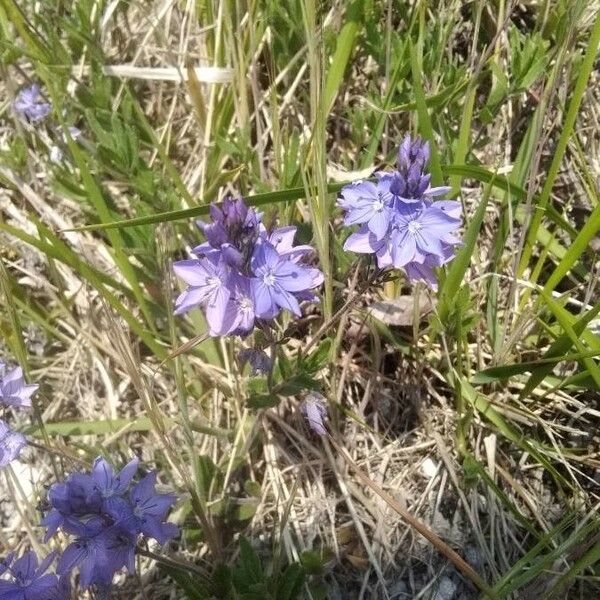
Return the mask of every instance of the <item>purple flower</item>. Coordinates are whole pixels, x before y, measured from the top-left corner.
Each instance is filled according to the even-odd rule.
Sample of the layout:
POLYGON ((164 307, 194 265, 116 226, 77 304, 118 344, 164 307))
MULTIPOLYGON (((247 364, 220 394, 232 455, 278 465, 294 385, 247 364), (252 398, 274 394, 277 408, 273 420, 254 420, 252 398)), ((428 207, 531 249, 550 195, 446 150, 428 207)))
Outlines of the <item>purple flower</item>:
POLYGON ((68 578, 60 578, 53 574, 45 574, 54 559, 54 553, 49 554, 38 567, 38 558, 35 552, 30 551, 14 562, 14 555, 10 555, 0 563, 0 574, 8 574, 11 579, 0 579, 0 600, 67 600, 70 596, 70 587, 68 578))
POLYGON ((324 424, 324 421, 327 417, 327 410, 325 400, 323 396, 315 392, 312 392, 307 395, 302 404, 302 411, 309 424, 310 429, 316 434, 320 436, 324 436, 328 434, 324 424))
POLYGON ((40 387, 36 384, 25 384, 23 377, 23 372, 21 366, 7 371, 4 363, 0 362, 0 403, 9 406, 24 408, 31 408, 31 397, 35 391, 40 387))
POLYGON ((418 206, 413 204, 403 206, 395 213, 395 223, 391 233, 391 252, 393 264, 397 269, 411 262, 423 263, 427 255, 443 257, 446 244, 455 242, 455 238, 450 235, 461 223, 451 217, 446 211, 440 210, 434 204, 418 206))
POLYGON ((115 521, 117 525, 136 536, 141 533, 149 538, 155 539, 162 545, 180 533, 178 528, 174 523, 164 522, 166 515, 177 499, 174 494, 157 494, 155 490, 156 480, 156 472, 151 472, 131 489, 128 500, 121 499, 111 502, 108 511, 115 521))
POLYGON ((338 203, 340 207, 347 211, 344 220, 345 225, 361 224, 366 223, 368 230, 374 235, 376 240, 380 240, 387 234, 393 215, 393 206, 394 196, 389 192, 390 178, 381 178, 377 184, 369 181, 359 181, 344 187, 341 191, 342 198, 338 203))
POLYGON ((139 461, 137 457, 133 459, 116 475, 113 468, 103 457, 98 457, 93 464, 91 474, 91 478, 94 484, 96 490, 100 493, 102 498, 106 499, 123 494, 128 489, 130 484, 138 469, 139 461))
POLYGON ((430 147, 429 142, 424 142, 419 136, 413 141, 408 133, 400 146, 398 154, 397 170, 392 176, 390 187, 391 194, 401 197, 403 201, 408 203, 417 202, 424 197, 442 195, 451 190, 448 186, 430 188, 430 174, 426 172, 430 157, 430 147))
POLYGON ((345 186, 341 192, 340 206, 346 211, 345 223, 361 223, 361 227, 347 238, 343 249, 358 253, 375 254, 379 268, 395 267, 405 269, 410 281, 425 281, 433 288, 438 287, 434 269, 443 265, 454 257, 454 248, 462 242, 453 234, 461 225, 461 205, 455 201, 432 201, 432 197, 448 193, 449 187, 430 188, 430 177, 426 170, 430 155, 429 144, 418 138, 414 141, 407 135, 400 148, 396 173, 376 173, 376 181, 367 187, 362 183, 345 186), (370 198, 380 197, 386 200, 386 216, 377 221, 377 227, 373 227, 366 200, 367 190, 370 198))
POLYGON ((247 335, 254 329, 257 320, 268 321, 277 317, 281 309, 288 310, 299 317, 301 301, 313 301, 317 298, 310 291, 322 284, 323 277, 320 271, 300 263, 313 248, 307 245, 293 246, 296 227, 282 227, 269 232, 262 223, 262 214, 247 206, 241 198, 236 200, 226 199, 221 206, 211 205, 210 213, 212 219, 211 223, 197 222, 208 240, 194 249, 194 254, 199 258, 174 262, 174 272, 189 285, 175 301, 175 313, 180 314, 196 307, 204 308, 210 336, 247 335))
POLYGON ((285 308, 297 316, 301 316, 298 300, 294 294, 307 291, 316 287, 323 282, 322 273, 318 270, 300 265, 279 254, 271 243, 265 241, 256 245, 251 262, 252 270, 255 276, 251 281, 251 288, 256 314, 262 318, 272 318, 278 314, 280 308, 285 308))
POLYGON ((26 444, 26 438, 20 433, 12 431, 4 421, 0 419, 0 468, 7 466, 11 462, 18 457, 22 449, 26 444))
POLYGON ((69 524, 78 523, 81 518, 86 518, 93 515, 99 515, 102 507, 102 495, 93 479, 87 474, 74 473, 69 476, 65 482, 55 483, 51 486, 48 492, 48 501, 53 508, 41 521, 42 525, 48 528, 44 541, 47 542, 58 529, 69 524))
POLYGON ((132 574, 135 569, 135 556, 136 536, 125 530, 117 527, 107 526, 105 521, 99 517, 93 517, 85 523, 73 524, 68 528, 68 532, 77 536, 75 540, 66 548, 59 560, 56 572, 61 576, 65 576, 78 566, 80 573, 80 585, 85 588, 95 585, 106 586, 111 584, 114 574, 124 566, 132 574))
POLYGON ((249 363, 251 368, 251 374, 254 376, 260 374, 266 374, 271 371, 273 363, 272 358, 263 350, 252 348, 244 348, 239 352, 238 357, 241 367, 243 367, 245 363, 249 363))
POLYGON ((33 84, 29 87, 23 88, 19 93, 13 104, 14 111, 31 122, 38 122, 45 118, 49 113, 51 109, 51 105, 43 100, 40 93, 40 88, 39 84, 33 84))
POLYGON ((95 460, 90 473, 72 473, 65 482, 53 483, 48 494, 48 503, 51 509, 41 522, 48 528, 45 542, 60 528, 66 534, 74 537, 58 561, 57 574, 66 576, 72 569, 79 568, 81 587, 97 586, 102 590, 109 588, 114 574, 122 568, 133 571, 137 540, 140 535, 156 539, 162 544, 177 534, 179 529, 173 524, 164 522, 167 513, 176 500, 174 495, 155 493, 156 474, 152 473, 137 483, 132 483, 138 469, 139 460, 135 458, 117 473, 106 460, 100 457, 95 460))
MULTIPOLYGON (((262 214, 257 212, 252 208, 248 208, 242 198, 236 199, 226 198, 222 204, 222 209, 212 203, 210 211, 213 222, 208 224, 198 220, 198 225, 205 235, 208 243, 214 250, 222 250, 224 246, 229 247, 229 252, 225 253, 236 266, 251 256, 254 244, 259 237, 262 214)), ((196 254, 202 246, 195 249, 196 254)))

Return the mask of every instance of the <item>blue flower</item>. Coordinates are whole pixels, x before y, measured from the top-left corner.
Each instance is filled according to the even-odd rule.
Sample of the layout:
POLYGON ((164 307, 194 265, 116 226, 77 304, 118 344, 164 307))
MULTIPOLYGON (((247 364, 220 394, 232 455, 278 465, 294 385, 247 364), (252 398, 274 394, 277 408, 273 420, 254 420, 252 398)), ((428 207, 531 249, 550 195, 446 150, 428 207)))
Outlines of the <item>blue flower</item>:
POLYGON ((124 566, 132 574, 135 569, 135 557, 136 535, 121 528, 107 525, 105 520, 100 517, 94 517, 83 523, 71 524, 65 531, 78 537, 67 547, 58 561, 57 572, 60 576, 65 576, 78 566, 80 574, 80 584, 84 589, 94 585, 106 586, 111 584, 114 574, 124 566))
POLYGON ((164 521, 166 515, 177 499, 174 494, 157 494, 155 490, 156 480, 156 473, 152 472, 145 477, 131 489, 128 500, 121 499, 111 502, 108 510, 118 526, 135 535, 141 533, 149 538, 155 539, 162 545, 177 535, 179 531, 176 525, 164 521))
POLYGON ((223 326, 226 308, 231 296, 231 291, 229 283, 231 276, 230 268, 221 256, 211 254, 199 259, 187 260, 176 262, 173 266, 175 273, 190 286, 177 298, 175 314, 180 314, 200 305, 206 306, 206 315, 211 335, 218 335, 223 326))
POLYGON ((338 205, 347 211, 344 220, 345 225, 361 224, 366 223, 368 229, 374 236, 376 240, 380 240, 387 234, 393 215, 393 207, 394 197, 390 192, 390 178, 382 178, 377 184, 367 181, 359 181, 344 187, 341 191, 341 198, 338 205))
POLYGON ((454 255, 454 248, 462 243, 453 233, 461 226, 461 205, 455 201, 432 201, 433 197, 447 193, 450 187, 430 187, 430 176, 426 171, 430 155, 429 144, 418 138, 413 142, 408 135, 402 143, 398 155, 397 171, 393 173, 377 172, 375 182, 351 184, 341 190, 340 207, 346 211, 345 224, 361 224, 360 229, 348 236, 343 249, 358 253, 375 254, 379 268, 394 267, 404 269, 410 281, 423 281, 435 289, 438 284, 434 269, 450 261, 454 255))
POLYGON ((0 419, 0 468, 7 466, 11 462, 18 457, 22 449, 26 444, 26 439, 21 433, 15 432, 10 429, 6 422, 0 419))
POLYGON ((236 200, 226 199, 221 206, 211 205, 210 213, 212 219, 211 223, 198 222, 199 226, 207 238, 206 242, 194 248, 194 254, 199 258, 174 262, 174 272, 189 285, 175 301, 175 314, 180 314, 199 306, 204 308, 210 336, 247 335, 254 329, 257 319, 268 321, 276 318, 282 308, 288 310, 297 316, 301 315, 299 301, 315 301, 316 297, 310 291, 322 284, 323 277, 319 270, 299 264, 313 249, 308 245, 293 246, 296 227, 277 228, 269 233, 262 223, 262 214, 247 206, 241 198, 236 200))
POLYGON ((40 121, 46 117, 51 110, 51 105, 43 100, 40 93, 40 88, 39 84, 33 84, 29 87, 23 88, 19 93, 13 104, 14 111, 31 122, 35 123, 40 121))
POLYGON ((81 587, 97 586, 103 590, 110 587, 114 573, 123 568, 133 572, 136 546, 139 535, 155 539, 162 544, 177 534, 178 528, 173 524, 164 522, 168 511, 177 499, 174 495, 156 493, 154 489, 156 476, 153 472, 138 483, 132 483, 140 463, 136 457, 117 473, 107 461, 100 457, 94 461, 91 473, 72 473, 65 482, 53 483, 48 494, 48 503, 51 509, 41 521, 47 528, 46 542, 59 528, 66 534, 74 537, 58 561, 57 574, 66 576, 72 569, 79 568, 81 587))
POLYGON ((325 400, 323 396, 315 392, 312 392, 307 395, 302 404, 302 411, 308 422, 309 427, 316 435, 323 436, 327 435, 327 431, 324 424, 324 420, 327 416, 327 410, 325 400))
POLYGON ((426 172, 430 158, 430 147, 429 142, 424 142, 419 136, 413 141, 408 133, 399 148, 397 164, 397 171, 391 175, 390 192, 407 203, 417 202, 422 199, 445 194, 452 188, 444 186, 430 188, 431 175, 426 172))
POLYGON ((65 482, 55 483, 51 486, 48 492, 48 501, 52 509, 41 521, 42 525, 48 528, 44 541, 47 542, 58 529, 70 524, 77 524, 81 519, 96 515, 100 515, 102 507, 102 495, 95 482, 89 474, 74 473, 69 476, 65 482))
POLYGON ((11 370, 7 370, 6 365, 0 361, 0 403, 8 406, 12 406, 22 408, 31 408, 31 397, 40 386, 36 384, 25 384, 22 368, 18 367, 11 370))
POLYGON ((251 366, 251 375, 266 374, 271 371, 273 364, 272 358, 263 350, 252 348, 244 348, 239 352, 238 357, 241 367, 248 362, 251 366))
POLYGON ((70 596, 69 578, 60 578, 53 574, 46 573, 55 556, 54 553, 49 554, 38 567, 38 558, 35 552, 30 551, 14 562, 14 555, 10 555, 0 562, 0 575, 8 574, 11 579, 0 579, 0 600, 67 600, 70 596))
POLYGON ((130 484, 138 469, 139 461, 137 457, 132 460, 116 475, 113 468, 103 457, 98 457, 93 464, 91 474, 91 478, 94 484, 95 488, 101 495, 103 499, 106 499, 123 494, 128 490, 130 484))
POLYGON ((285 256, 282 257, 271 243, 265 241, 256 245, 251 262, 252 271, 255 277, 250 280, 256 315, 262 318, 270 319, 277 315, 281 308, 287 309, 297 316, 301 316, 299 304, 295 294, 307 291, 316 287, 322 283, 323 277, 320 271, 296 263, 285 256))

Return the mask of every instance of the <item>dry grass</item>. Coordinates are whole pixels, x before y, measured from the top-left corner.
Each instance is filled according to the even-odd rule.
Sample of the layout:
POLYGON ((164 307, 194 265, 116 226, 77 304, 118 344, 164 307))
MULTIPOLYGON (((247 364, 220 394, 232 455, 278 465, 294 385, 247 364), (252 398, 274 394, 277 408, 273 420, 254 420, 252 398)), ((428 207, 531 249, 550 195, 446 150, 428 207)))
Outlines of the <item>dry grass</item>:
MULTIPOLYGON (((263 554, 297 561, 306 550, 323 551, 327 568, 320 577, 330 598, 434 598, 441 600, 479 598, 472 584, 353 474, 329 442, 311 435, 301 417, 298 398, 287 398, 278 408, 257 414, 244 406, 242 378, 230 347, 222 343, 224 364, 207 364, 199 354, 188 355, 173 369, 151 355, 78 270, 52 260, 6 233, 0 233, 0 256, 21 294, 16 307, 34 304, 48 309, 41 323, 30 318, 22 339, 30 354, 30 379, 44 383, 39 399, 44 422, 151 419, 150 431, 131 431, 131 424, 102 435, 90 434, 36 440, 49 452, 29 449, 0 482, 2 520, 0 548, 19 550, 40 544, 36 506, 57 473, 69 472, 82 457, 108 452, 118 461, 134 454, 163 470, 162 483, 186 493, 191 482, 190 448, 212 460, 224 474, 219 486, 206 495, 208 514, 226 500, 236 507, 255 506, 251 520, 208 516, 227 560, 235 556, 235 532, 243 529, 263 554), (257 501, 243 487, 248 480, 261 485, 257 501), (180 424, 183 399, 188 407, 191 430, 180 424)), ((453 392, 444 373, 457 359, 450 339, 430 338, 426 323, 383 329, 365 314, 376 296, 368 295, 340 323, 342 341, 337 363, 319 375, 329 392, 331 433, 368 477, 459 552, 479 573, 496 582, 536 543, 525 522, 542 535, 551 531, 569 511, 579 516, 574 531, 593 515, 599 503, 599 399, 596 391, 572 392, 542 384, 528 398, 518 398, 522 383, 490 386, 485 392, 490 405, 525 437, 532 433, 544 441, 544 455, 569 485, 561 488, 535 458, 503 436, 475 410, 467 411, 469 455, 484 469, 489 485, 470 470, 456 444, 457 414, 453 392)), ((311 77, 302 45, 284 68, 274 73, 275 33, 255 7, 220 2, 212 23, 202 23, 194 2, 107 3, 100 21, 107 75, 130 85, 192 198, 213 199, 216 172, 222 192, 259 191, 290 185, 283 164, 292 160, 284 143, 295 129, 303 152, 311 145, 310 107, 300 101, 311 77), (229 100, 233 105, 230 121, 217 120, 229 100), (236 150, 217 148, 235 134, 236 150), (236 162, 252 154, 257 165, 236 162), (187 73, 187 65, 210 70, 187 73)), ((0 213, 3 222, 37 237, 33 215, 52 229, 90 265, 126 284, 113 256, 96 233, 63 231, 90 221, 90 209, 54 187, 53 166, 38 158, 43 150, 40 140, 26 150, 27 181, 11 164, 1 165, 0 213)), ((463 355, 465 373, 539 356, 551 341, 539 337, 538 313, 528 281, 517 279, 512 266, 522 231, 510 233, 501 265, 499 321, 507 328, 500 348, 492 348, 484 321, 475 328, 463 355)), ((580 114, 577 133, 552 200, 561 210, 566 202, 577 228, 594 205, 587 192, 598 182, 598 97, 591 83, 580 114)), ((327 124, 326 142, 330 173, 372 169, 355 158, 367 144, 357 144, 345 108, 358 111, 369 105, 378 73, 368 60, 354 62, 327 124)), ((515 143, 534 107, 537 89, 506 102, 500 118, 472 133, 474 138, 488 141, 472 152, 484 165, 509 170, 516 156, 515 143)), ((504 207, 491 202, 466 280, 471 287, 471 313, 485 316, 495 237, 504 207)), ((160 271, 150 295, 167 304, 173 295, 168 268, 176 248, 196 242, 190 231, 167 225, 158 230, 160 271)), ((181 598, 180 593, 142 556, 139 580, 131 578, 115 588, 114 598, 181 598)), ((447 45, 468 62, 475 59, 469 41, 474 29, 460 2, 444 2, 446 22, 461 21, 447 45)), ((411 119, 405 109, 390 112, 374 163, 382 164, 411 119)), ((590 279, 571 290, 570 303, 576 315, 597 302, 598 264, 590 264, 590 279)), ((167 551, 170 556, 195 560, 203 569, 211 566, 207 548, 189 538, 167 551)), ((557 101, 547 113, 545 135, 555 141, 568 73, 556 85, 557 101)), ((7 107, 25 76, 36 77, 24 67, 0 84, 0 104, 7 107)), ((9 148, 17 126, 27 141, 34 135, 5 112, 0 132, 0 149, 9 148)), ((124 214, 134 214, 128 189, 117 177, 105 185, 124 214)), ((482 188, 467 181, 461 195, 469 216, 482 200, 482 188)), ((544 598, 555 581, 548 573, 527 587, 523 597, 544 598)), ((290 354, 310 341, 316 329, 310 316, 289 344, 290 354)), ((492 50, 502 65, 511 57, 506 34, 501 31, 492 50)), ((338 24, 345 3, 335 2, 322 17, 324 28, 338 24)), ((88 82, 89 66, 84 59, 74 68, 72 90, 88 82)), ((530 179, 542 178, 551 158, 553 143, 540 149, 538 170, 530 179)), ((175 515, 198 527, 187 503, 175 515)), ((578 32, 583 39, 595 15, 591 7, 578 32)), ((558 560, 554 570, 561 573, 577 558, 570 555, 558 560)), ((161 164, 158 151, 142 150, 149 165, 161 164)), ((286 209, 308 218, 306 203, 286 209)), ((173 348, 187 339, 180 333, 172 334, 173 348)), ((569 364, 562 364, 555 374, 566 377, 569 364)), ((433 73, 429 93, 440 91, 433 73)), ((482 19, 498 18, 487 6, 482 19)), ((594 595, 597 583, 591 576, 588 591, 594 595)), ((113 99, 115 107, 124 96, 121 88, 113 99)), ((2 311, 2 329, 11 329, 2 311)))

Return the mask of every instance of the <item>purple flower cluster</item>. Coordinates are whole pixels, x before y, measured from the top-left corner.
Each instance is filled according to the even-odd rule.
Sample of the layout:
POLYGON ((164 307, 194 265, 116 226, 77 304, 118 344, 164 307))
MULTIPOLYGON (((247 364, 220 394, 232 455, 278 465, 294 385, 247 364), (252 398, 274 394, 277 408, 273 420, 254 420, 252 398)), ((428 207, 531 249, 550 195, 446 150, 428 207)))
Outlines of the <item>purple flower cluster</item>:
POLYGON ((247 335, 252 331, 257 320, 273 320, 284 308, 297 316, 301 315, 299 304, 302 300, 315 301, 317 297, 310 291, 323 283, 323 274, 317 269, 301 264, 302 259, 313 250, 308 245, 293 246, 296 227, 281 227, 269 233, 262 223, 262 214, 251 208, 241 199, 226 199, 220 208, 213 204, 210 209, 211 223, 197 223, 208 241, 194 248, 195 259, 179 261, 173 264, 174 272, 189 285, 177 299, 175 313, 180 314, 198 306, 204 306, 210 336, 247 335))
POLYGON ((434 269, 448 263, 454 256, 454 248, 462 243, 453 234, 461 225, 461 204, 455 201, 433 201, 434 197, 446 194, 450 187, 430 187, 430 175, 427 171, 430 155, 429 143, 417 138, 413 141, 408 134, 401 145, 398 154, 397 169, 394 173, 375 172, 376 182, 359 181, 342 188, 339 206, 346 212, 344 220, 346 225, 360 224, 358 231, 350 235, 344 245, 344 249, 359 253, 375 254, 379 268, 392 267, 403 268, 411 281, 424 281, 434 289, 438 286, 434 269))
POLYGON ((62 577, 46 572, 55 557, 54 553, 49 554, 38 567, 38 558, 35 552, 29 551, 15 561, 15 554, 9 554, 4 560, 0 561, 0 600, 68 600, 70 596, 70 588, 69 577, 62 577))
POLYGON ((81 587, 86 588, 94 584, 103 590, 111 585, 114 574, 124 567, 132 574, 135 567, 134 561, 137 542, 140 535, 155 539, 162 545, 178 534, 178 528, 172 523, 164 522, 168 512, 176 500, 176 496, 169 494, 159 494, 155 492, 156 473, 152 472, 133 485, 132 481, 138 469, 138 459, 133 459, 118 474, 102 457, 95 459, 91 473, 73 473, 64 482, 52 484, 48 493, 48 502, 52 509, 42 520, 42 524, 47 527, 45 542, 60 528, 65 533, 74 537, 59 559, 57 573, 64 577, 75 568, 79 568, 81 587))
POLYGON ((39 84, 33 84, 29 87, 23 88, 19 93, 13 104, 14 111, 22 117, 33 123, 36 123, 44 119, 51 111, 51 105, 43 100, 40 92, 40 88, 39 84))
MULTIPOLYGON (((17 367, 11 370, 7 370, 6 364, 0 361, 0 404, 8 407, 23 408, 31 408, 31 396, 40 387, 36 384, 26 384, 23 377, 23 372, 21 367, 17 367)), ((9 426, 5 421, 0 419, 0 468, 6 466, 17 457, 22 449, 26 444, 25 437, 20 433, 11 430, 9 426)))

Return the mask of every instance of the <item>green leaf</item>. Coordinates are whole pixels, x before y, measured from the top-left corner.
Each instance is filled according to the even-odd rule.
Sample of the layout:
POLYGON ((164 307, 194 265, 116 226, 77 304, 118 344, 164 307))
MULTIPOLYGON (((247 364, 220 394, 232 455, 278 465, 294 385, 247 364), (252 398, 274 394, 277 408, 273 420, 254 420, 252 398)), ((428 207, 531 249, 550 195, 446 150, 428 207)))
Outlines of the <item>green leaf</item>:
POLYGON ((585 358, 590 358, 600 356, 600 351, 590 351, 588 352, 582 352, 565 355, 552 356, 537 360, 505 365, 490 367, 476 373, 471 379, 471 383, 475 385, 480 385, 508 379, 516 375, 520 375, 526 372, 533 372, 537 367, 544 366, 550 371, 558 362, 573 361, 580 361, 585 358))
POLYGON ((460 392, 463 396, 480 414, 485 419, 492 423, 505 438, 509 440, 520 448, 530 453, 548 472, 558 482, 562 480, 561 476, 545 456, 540 452, 533 441, 526 438, 516 429, 506 421, 503 417, 483 395, 479 393, 464 379, 459 377, 460 392))
POLYGON ((477 209, 471 221, 468 225, 463 239, 464 243, 463 247, 458 251, 456 257, 452 262, 448 270, 447 275, 443 281, 439 294, 438 311, 439 319, 444 326, 449 326, 449 316, 451 315, 453 306, 461 285, 462 281, 470 263, 480 231, 490 195, 491 185, 489 185, 486 190, 477 209))
POLYGON ((261 395, 253 395, 248 398, 247 403, 248 408, 255 409, 271 408, 277 406, 281 400, 275 395, 269 394, 263 394, 261 395))
POLYGON ((248 585, 255 583, 259 583, 263 581, 264 577, 260 560, 257 554, 251 546, 248 540, 242 535, 239 540, 240 544, 240 575, 244 575, 244 582, 248 585))
POLYGON ((263 376, 257 376, 251 378, 247 380, 247 390, 249 395, 252 396, 268 394, 269 392, 269 383, 267 378, 263 376))
POLYGON ((324 92, 324 101, 326 115, 330 111, 342 81, 352 52, 356 46, 355 41, 359 27, 364 24, 364 0, 354 0, 348 7, 346 18, 346 22, 342 28, 337 38, 336 48, 326 78, 324 92))
MULTIPOLYGON (((187 209, 168 211, 149 216, 145 216, 126 220, 94 224, 72 229, 74 231, 82 231, 105 230, 138 226, 186 219, 206 215, 209 213, 210 204, 204 201, 200 205, 187 209)), ((303 186, 290 189, 247 196, 245 199, 247 206, 261 206, 281 202, 289 202, 306 196, 306 190, 303 186)), ((328 193, 338 192, 342 187, 349 182, 344 183, 334 183, 327 186, 328 193)))
POLYGON ((531 220, 527 234, 526 241, 519 263, 518 276, 521 277, 528 266, 544 213, 549 205, 552 190, 561 165, 578 116, 580 106, 587 88, 588 81, 594 65, 600 40, 600 14, 597 14, 588 42, 584 59, 579 71, 576 83, 571 95, 569 104, 565 118, 559 129, 560 133, 557 144, 552 153, 552 161, 544 179, 544 184, 538 200, 535 207, 536 209, 531 220))
POLYGON ((200 455, 197 457, 196 476, 196 483, 199 496, 206 501, 209 497, 211 487, 213 487, 213 491, 219 493, 221 489, 214 489, 213 482, 219 471, 217 466, 209 456, 205 455, 200 455))
POLYGON ((252 480, 246 480, 244 483, 244 491, 249 495, 258 498, 262 497, 262 489, 260 483, 256 481, 252 480))
POLYGON ((593 359, 586 356, 587 351, 580 339, 580 336, 576 333, 571 324, 573 316, 561 306, 551 298, 549 294, 542 290, 542 295, 545 305, 551 310, 564 332, 568 336, 575 347, 582 356, 582 361, 597 385, 600 386, 600 368, 593 359))
POLYGON ((301 368, 308 373, 315 373, 324 367, 328 361, 332 342, 330 338, 326 338, 320 342, 316 350, 307 357, 303 359, 301 368))
POLYGON ((210 598, 210 595, 207 589, 190 575, 185 571, 160 563, 159 567, 161 571, 171 577, 184 592, 187 600, 206 600, 210 598))
POLYGON ((305 577, 304 569, 296 563, 292 563, 286 568, 284 572, 279 575, 278 580, 275 597, 279 600, 295 600, 301 592, 305 577))
POLYGON ((273 389, 273 392, 279 395, 286 396, 296 395, 305 390, 319 390, 321 386, 318 381, 317 381, 305 373, 299 373, 280 383, 273 389))
MULTIPOLYGON (((128 432, 135 432, 150 431, 153 425, 148 417, 140 417, 135 419, 129 419, 125 418, 110 420, 77 421, 48 423, 44 424, 45 433, 51 436, 65 437, 91 435, 113 435, 119 431, 124 430, 128 432)), ((24 429, 24 434, 36 437, 43 437, 43 433, 37 426, 32 426, 24 429)))

